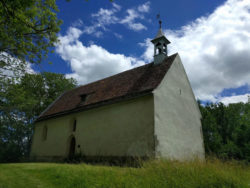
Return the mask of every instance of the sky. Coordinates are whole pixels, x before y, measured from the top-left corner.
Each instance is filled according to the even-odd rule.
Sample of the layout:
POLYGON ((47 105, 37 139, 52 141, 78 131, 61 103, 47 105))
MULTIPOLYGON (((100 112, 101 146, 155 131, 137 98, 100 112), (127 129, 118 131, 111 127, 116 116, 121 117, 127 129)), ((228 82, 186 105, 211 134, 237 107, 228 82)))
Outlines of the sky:
POLYGON ((60 33, 58 34, 60 42, 55 47, 55 53, 49 55, 48 59, 44 60, 41 65, 37 67, 32 68, 36 71, 48 71, 66 74, 66 77, 74 77, 80 86, 118 73, 153 61, 153 46, 150 41, 154 38, 159 28, 158 20, 155 15, 159 14, 162 21, 162 27, 165 35, 171 43, 168 47, 170 55, 178 52, 181 58, 195 95, 196 99, 200 99, 204 102, 222 102, 226 104, 238 102, 247 102, 250 91, 250 0, 177 0, 173 1, 167 0, 156 0, 152 1, 148 0, 114 0, 112 4, 109 0, 72 0, 68 2, 61 0, 56 2, 59 9, 58 18, 63 21, 60 33))

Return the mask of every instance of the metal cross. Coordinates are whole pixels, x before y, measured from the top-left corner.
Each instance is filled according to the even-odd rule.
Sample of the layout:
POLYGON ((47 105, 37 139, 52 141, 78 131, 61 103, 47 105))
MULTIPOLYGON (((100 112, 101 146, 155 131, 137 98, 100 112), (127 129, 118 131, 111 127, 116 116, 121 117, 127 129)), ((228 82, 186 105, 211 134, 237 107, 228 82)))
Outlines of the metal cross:
POLYGON ((161 27, 162 23, 162 22, 160 18, 160 14, 157 14, 156 18, 157 17, 158 20, 159 18, 159 25, 161 29, 162 25, 161 27))
POLYGON ((161 24, 162 26, 162 21, 160 19, 159 22, 160 28, 162 28, 162 27, 161 24))

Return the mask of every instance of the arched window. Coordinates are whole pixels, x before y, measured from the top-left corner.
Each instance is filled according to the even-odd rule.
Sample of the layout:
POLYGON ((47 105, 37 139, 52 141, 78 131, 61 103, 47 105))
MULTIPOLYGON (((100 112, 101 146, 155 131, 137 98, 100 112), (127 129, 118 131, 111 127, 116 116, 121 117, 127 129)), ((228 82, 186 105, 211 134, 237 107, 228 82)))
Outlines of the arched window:
POLYGON ((43 127, 42 138, 42 139, 44 142, 47 138, 47 135, 48 129, 46 125, 43 127))
POLYGON ((68 157, 71 159, 74 157, 75 153, 75 149, 76 141, 74 136, 70 138, 69 149, 69 153, 68 157))

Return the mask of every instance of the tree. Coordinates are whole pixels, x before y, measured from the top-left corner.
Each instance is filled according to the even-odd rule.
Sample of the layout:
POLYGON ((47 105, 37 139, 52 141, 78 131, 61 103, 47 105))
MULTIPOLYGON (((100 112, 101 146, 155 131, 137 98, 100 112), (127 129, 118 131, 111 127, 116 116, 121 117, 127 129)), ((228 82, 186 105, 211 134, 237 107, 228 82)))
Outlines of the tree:
POLYGON ((0 68, 4 67, 3 63, 6 63, 6 56, 18 59, 20 62, 25 60, 31 63, 37 63, 41 62, 42 58, 47 57, 47 54, 52 47, 54 47, 58 39, 56 34, 59 32, 59 28, 61 21, 57 19, 57 15, 56 13, 58 10, 56 5, 55 0, 0 0, 0 58, 1 64, 0 68))
POLYGON ((41 112, 46 109, 49 104, 53 102, 56 98, 64 92, 75 87, 77 82, 73 79, 68 79, 62 74, 50 73, 46 72, 41 74, 24 74, 18 82, 14 79, 6 79, 2 89, 5 92, 0 92, 0 162, 6 162, 17 161, 29 155, 34 120, 38 117, 41 112))
POLYGON ((220 149, 222 140, 221 136, 218 131, 217 126, 216 120, 212 113, 210 111, 210 106, 202 107, 201 105, 200 108, 202 116, 201 123, 202 121, 202 126, 204 142, 204 146, 205 148, 206 154, 211 155, 214 153, 217 153, 220 149))
POLYGON ((221 103, 216 104, 208 104, 205 106, 199 105, 201 110, 202 118, 202 124, 204 141, 205 149, 207 155, 215 155, 220 158, 225 159, 230 159, 245 160, 250 162, 250 104, 248 103, 244 104, 244 103, 229 104, 228 107, 221 103))

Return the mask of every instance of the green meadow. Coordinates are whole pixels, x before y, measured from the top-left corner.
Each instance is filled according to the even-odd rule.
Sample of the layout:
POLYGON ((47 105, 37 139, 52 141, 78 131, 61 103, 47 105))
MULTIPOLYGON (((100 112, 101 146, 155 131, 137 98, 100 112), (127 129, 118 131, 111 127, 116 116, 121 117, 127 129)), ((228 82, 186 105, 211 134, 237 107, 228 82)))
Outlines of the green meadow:
POLYGON ((139 168, 84 164, 42 163, 24 163, 0 164, 0 188, 33 188, 37 187, 52 188, 71 188, 75 187, 84 188, 113 188, 117 187, 126 188, 160 188, 165 187, 186 188, 203 187, 207 188, 218 187, 229 187, 250 188, 250 166, 235 162, 222 162, 218 160, 210 160, 203 163, 195 161, 196 162, 173 162, 167 161, 155 160, 153 161, 144 162, 139 168))

